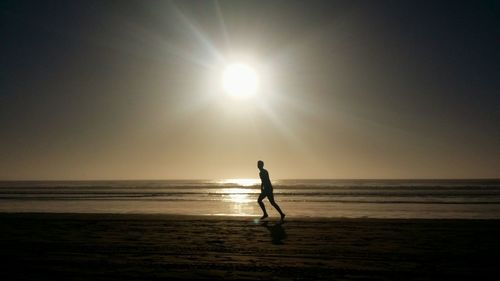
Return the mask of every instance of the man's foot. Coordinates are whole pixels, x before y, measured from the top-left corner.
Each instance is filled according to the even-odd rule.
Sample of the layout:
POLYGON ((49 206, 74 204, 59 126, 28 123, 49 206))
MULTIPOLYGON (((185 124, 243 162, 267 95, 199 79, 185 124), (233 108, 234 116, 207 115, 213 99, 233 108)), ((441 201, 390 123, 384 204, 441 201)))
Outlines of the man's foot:
POLYGON ((285 215, 283 212, 281 215, 281 220, 283 223, 285 216, 285 215))
POLYGON ((260 218, 261 220, 267 218, 268 216, 268 214, 265 214, 260 218))

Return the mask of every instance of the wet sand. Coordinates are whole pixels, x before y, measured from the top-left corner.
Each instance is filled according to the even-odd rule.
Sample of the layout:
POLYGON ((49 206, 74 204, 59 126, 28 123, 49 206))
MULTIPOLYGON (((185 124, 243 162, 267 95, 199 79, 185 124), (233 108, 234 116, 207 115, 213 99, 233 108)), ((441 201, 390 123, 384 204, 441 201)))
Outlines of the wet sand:
POLYGON ((122 280, 229 279, 252 280, 259 279, 294 280, 495 280, 500 274, 498 259, 500 251, 500 220, 418 220, 388 219, 310 219, 288 218, 285 224, 277 224, 277 218, 271 218, 268 223, 257 222, 251 217, 211 217, 148 215, 74 214, 5 214, 0 214, 0 267, 2 280, 122 280))

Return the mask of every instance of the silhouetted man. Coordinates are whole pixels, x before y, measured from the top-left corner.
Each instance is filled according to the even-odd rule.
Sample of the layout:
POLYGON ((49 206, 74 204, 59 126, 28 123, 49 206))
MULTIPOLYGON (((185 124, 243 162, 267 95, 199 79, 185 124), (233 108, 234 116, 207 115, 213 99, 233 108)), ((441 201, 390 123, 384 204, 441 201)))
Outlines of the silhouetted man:
POLYGON ((285 217, 285 215, 281 210, 277 203, 274 200, 273 192, 273 188, 269 177, 268 171, 263 168, 264 166, 264 162, 260 160, 259 160, 257 164, 258 167, 260 171, 259 176, 260 174, 261 182, 262 182, 261 187, 261 193, 258 198, 258 203, 260 206, 264 214, 260 219, 264 219, 268 217, 264 204, 262 201, 265 197, 267 197, 273 207, 279 212, 281 217, 281 221, 283 221, 285 217))

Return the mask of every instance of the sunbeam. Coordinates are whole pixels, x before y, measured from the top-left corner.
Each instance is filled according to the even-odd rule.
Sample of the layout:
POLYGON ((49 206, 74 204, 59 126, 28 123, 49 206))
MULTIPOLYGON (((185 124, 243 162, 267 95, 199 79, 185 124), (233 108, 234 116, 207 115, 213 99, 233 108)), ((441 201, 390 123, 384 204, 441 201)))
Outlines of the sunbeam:
POLYGON ((225 62, 224 58, 217 49, 208 37, 204 35, 188 17, 178 8, 174 6, 174 10, 184 26, 188 29, 192 36, 194 38, 209 52, 212 57, 216 59, 217 63, 223 63, 225 62))

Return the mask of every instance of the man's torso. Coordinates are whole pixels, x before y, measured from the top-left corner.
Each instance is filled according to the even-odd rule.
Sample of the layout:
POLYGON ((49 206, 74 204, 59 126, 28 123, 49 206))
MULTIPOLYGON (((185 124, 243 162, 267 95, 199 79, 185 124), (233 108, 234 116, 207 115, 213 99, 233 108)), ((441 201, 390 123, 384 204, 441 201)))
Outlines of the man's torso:
POLYGON ((263 191, 270 192, 268 191, 272 191, 272 185, 267 170, 263 169, 262 169, 259 174, 260 178, 261 178, 262 186, 263 191))

